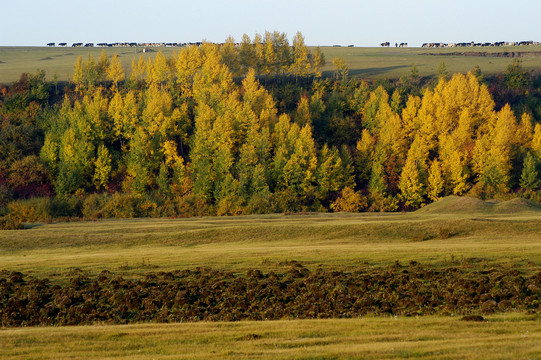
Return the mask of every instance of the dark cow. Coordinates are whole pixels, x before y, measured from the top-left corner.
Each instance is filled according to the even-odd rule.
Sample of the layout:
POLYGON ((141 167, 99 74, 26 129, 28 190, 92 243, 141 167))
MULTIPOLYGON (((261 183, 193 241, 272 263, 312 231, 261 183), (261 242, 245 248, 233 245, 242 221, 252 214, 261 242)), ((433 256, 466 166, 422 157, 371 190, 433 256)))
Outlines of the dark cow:
POLYGON ((67 43, 63 42, 62 42, 58 44, 59 46, 63 47, 67 46, 67 43))
POLYGON ((389 47, 390 46, 390 42, 386 42, 379 44, 383 47, 389 47))
POLYGON ((55 43, 53 42, 49 43, 47 43, 47 46, 50 47, 54 47, 55 45, 55 43))

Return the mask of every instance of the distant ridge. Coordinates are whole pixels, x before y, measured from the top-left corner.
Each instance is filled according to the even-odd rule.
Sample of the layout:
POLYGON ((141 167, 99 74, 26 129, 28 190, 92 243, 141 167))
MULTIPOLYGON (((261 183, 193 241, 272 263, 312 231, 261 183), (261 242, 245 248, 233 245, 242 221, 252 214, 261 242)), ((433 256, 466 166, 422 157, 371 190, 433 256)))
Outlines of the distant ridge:
POLYGON ((485 201, 471 197, 461 197, 452 195, 445 197, 414 212, 422 214, 458 214, 463 213, 510 214, 522 212, 541 212, 541 205, 529 200, 521 198, 517 198, 502 202, 498 200, 489 200, 485 201))

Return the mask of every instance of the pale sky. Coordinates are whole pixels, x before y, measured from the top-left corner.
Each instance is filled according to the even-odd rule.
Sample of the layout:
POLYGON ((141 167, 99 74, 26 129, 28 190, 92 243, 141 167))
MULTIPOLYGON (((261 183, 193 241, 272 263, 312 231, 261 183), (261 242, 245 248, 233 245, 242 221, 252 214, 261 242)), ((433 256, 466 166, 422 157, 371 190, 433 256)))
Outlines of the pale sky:
POLYGON ((382 42, 406 42, 411 46, 419 46, 425 42, 448 42, 541 41, 541 0, 533 0, 325 0, 222 0, 218 1, 198 0, 191 1, 149 0, 0 0, 0 16, 2 23, 0 34, 0 46, 35 45, 40 46, 50 42, 84 42, 193 42, 205 40, 213 42, 223 42, 230 34, 239 42, 244 32, 252 38, 256 32, 263 34, 265 30, 285 32, 291 42, 297 30, 302 32, 308 45, 333 45, 378 46, 382 42))

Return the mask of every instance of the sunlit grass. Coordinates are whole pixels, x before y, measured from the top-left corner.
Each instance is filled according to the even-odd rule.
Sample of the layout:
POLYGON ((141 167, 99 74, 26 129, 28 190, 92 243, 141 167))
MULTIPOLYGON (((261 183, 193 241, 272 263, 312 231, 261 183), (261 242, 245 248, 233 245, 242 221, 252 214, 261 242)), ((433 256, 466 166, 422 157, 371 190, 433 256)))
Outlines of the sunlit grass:
POLYGON ((251 321, 227 323, 149 324, 47 328, 4 329, 0 331, 0 357, 4 359, 70 359, 74 358, 95 359, 113 358, 160 359, 317 359, 393 359, 400 358, 437 359, 533 359, 541 357, 541 323, 539 317, 521 314, 491 315, 485 323, 465 322, 453 317, 411 317, 369 318, 338 320, 294 320, 255 322, 251 321))
MULTIPOLYGON (((484 73, 489 74, 502 73, 514 59, 506 57, 460 56, 441 55, 456 52, 523 52, 540 51, 541 47, 537 46, 523 47, 465 48, 443 49, 399 48, 373 48, 321 47, 328 63, 323 70, 328 74, 334 70, 331 60, 337 57, 343 57, 348 64, 350 75, 366 79, 397 78, 411 73, 412 64, 416 65, 420 76, 432 76, 436 74, 440 63, 445 62, 447 70, 451 73, 458 72, 464 73, 479 65, 484 73)), ((42 69, 46 71, 50 81, 56 73, 59 81, 72 80, 74 65, 78 56, 86 57, 90 54, 97 59, 103 50, 110 56, 118 54, 123 65, 126 69, 130 68, 132 60, 142 55, 146 59, 155 57, 156 52, 141 53, 141 49, 131 48, 94 48, 0 47, 0 83, 16 81, 23 72, 33 73, 37 69, 42 69)), ((540 70, 539 57, 529 56, 522 58, 524 67, 529 69, 540 70)), ((156 48, 167 56, 171 56, 181 48, 156 48)))
POLYGON ((344 268, 371 265, 376 266, 389 265, 397 261, 406 264, 413 261, 444 267, 468 264, 475 266, 508 266, 526 271, 539 269, 541 256, 541 215, 534 213, 510 215, 463 216, 459 215, 421 215, 413 214, 323 214, 303 216, 289 216, 279 215, 224 218, 111 220, 72 223, 44 224, 25 230, 0 232, 0 269, 22 271, 38 276, 62 278, 75 267, 94 274, 106 269, 126 275, 138 276, 151 270, 164 271, 208 266, 222 270, 242 272, 252 268, 271 271, 283 268, 286 261, 297 260, 307 267, 344 268))

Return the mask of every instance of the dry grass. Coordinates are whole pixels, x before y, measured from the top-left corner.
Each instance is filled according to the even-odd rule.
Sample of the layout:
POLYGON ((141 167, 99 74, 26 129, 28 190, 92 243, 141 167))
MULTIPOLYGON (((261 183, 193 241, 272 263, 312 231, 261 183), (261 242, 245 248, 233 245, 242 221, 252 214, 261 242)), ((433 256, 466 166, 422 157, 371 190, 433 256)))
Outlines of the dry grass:
MULTIPOLYGON (((459 72, 464 73, 479 65, 486 74, 502 73, 513 60, 505 57, 457 56, 443 55, 452 52, 529 52, 541 50, 539 46, 529 47, 513 47, 454 49, 391 48, 373 48, 321 47, 328 63, 323 70, 330 74, 334 69, 332 59, 336 57, 343 57, 349 65, 350 75, 366 79, 395 78, 410 74, 412 64, 416 64, 420 76, 432 76, 437 74, 439 64, 443 61, 450 73, 459 72), (436 54, 429 56, 425 54, 436 54)), ((91 53, 96 59, 104 49, 96 48, 0 47, 0 83, 9 83, 17 80, 24 71, 32 73, 37 69, 42 69, 46 71, 50 80, 55 73, 60 81, 65 81, 71 79, 73 74, 73 66, 78 56, 86 57, 91 53)), ((142 55, 141 49, 129 48, 105 48, 106 53, 111 57, 115 52, 119 55, 124 67, 129 69, 132 59, 142 55)), ((539 57, 522 57, 524 68, 540 71, 539 57)), ((159 48, 167 57, 180 49, 179 48, 159 48)), ((143 54, 145 58, 155 57, 156 52, 143 54)))
POLYGON ((0 330, 0 358, 5 359, 157 359, 382 359, 410 358, 425 359, 537 359, 541 357, 541 323, 538 317, 519 314, 488 316, 488 321, 478 323, 462 321, 456 318, 433 317, 407 318, 370 318, 339 320, 292 320, 259 322, 164 324, 144 324, 121 326, 108 326, 6 329, 0 330))
POLYGON ((538 272, 541 262, 541 214, 534 212, 511 214, 322 214, 303 216, 270 215, 227 218, 110 220, 94 222, 43 224, 26 230, 12 231, 0 231, 0 269, 14 270, 55 279, 64 277, 75 267, 94 274, 106 269, 128 276, 138 276, 151 270, 164 271, 208 266, 223 270, 243 272, 251 268, 258 268, 264 271, 279 270, 287 260, 298 260, 306 267, 348 268, 366 264, 375 266, 388 265, 398 261, 405 264, 412 260, 442 267, 468 263, 474 266, 506 266, 538 272))

